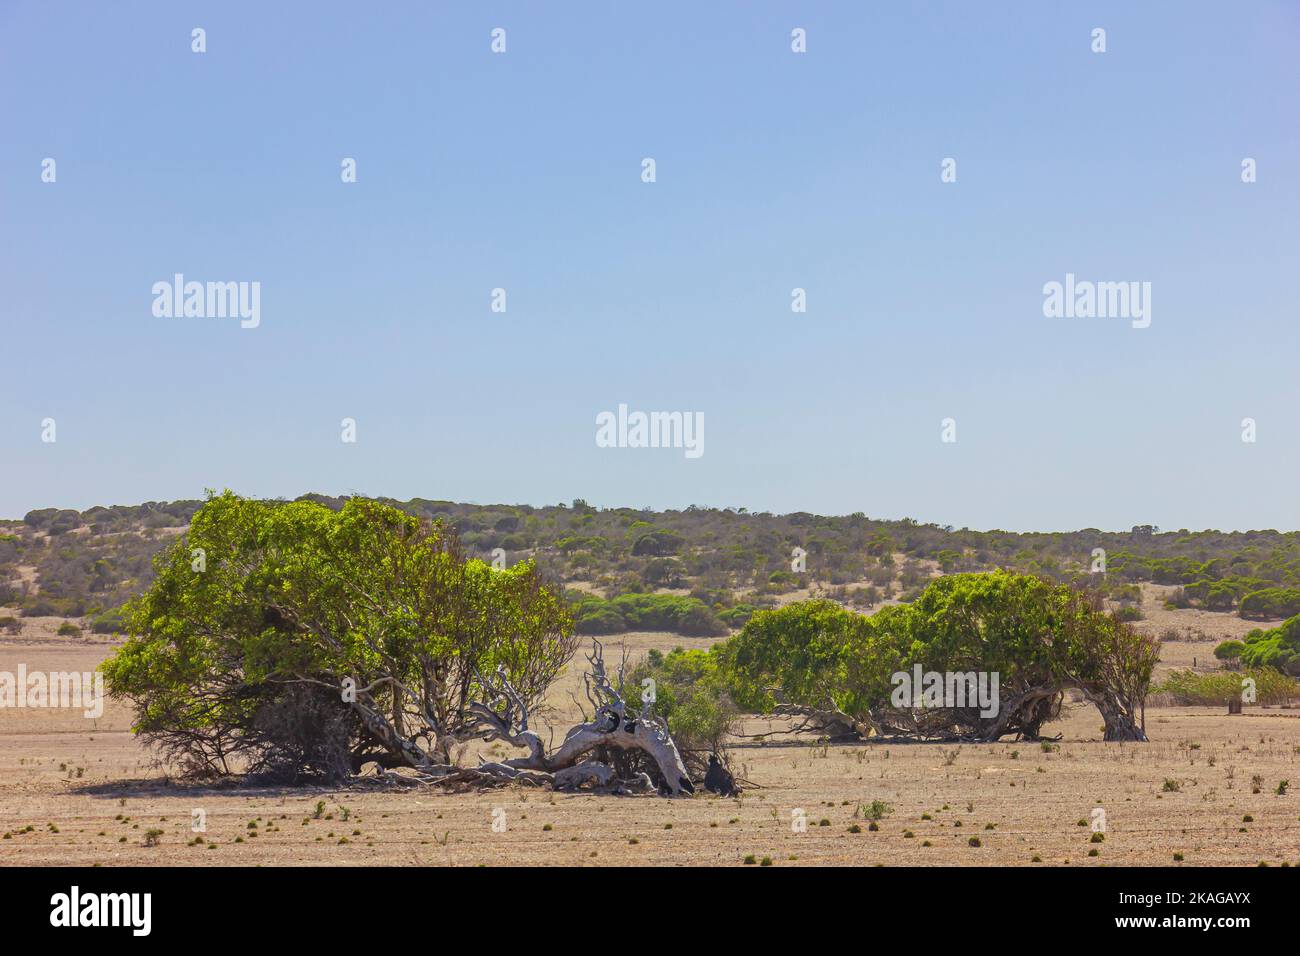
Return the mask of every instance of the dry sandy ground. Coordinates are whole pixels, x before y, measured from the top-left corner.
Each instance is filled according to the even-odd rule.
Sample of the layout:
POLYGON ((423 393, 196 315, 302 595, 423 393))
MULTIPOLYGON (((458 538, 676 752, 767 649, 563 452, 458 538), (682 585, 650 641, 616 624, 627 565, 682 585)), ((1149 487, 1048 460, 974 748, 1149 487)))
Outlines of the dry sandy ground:
MULTIPOLYGON (((312 864, 741 865, 749 854, 777 865, 1173 865, 1176 852, 1190 865, 1300 864, 1300 710, 1250 708, 1237 718, 1206 708, 1148 709, 1149 745, 1101 743, 1099 717, 1091 708, 1076 704, 1052 731, 1064 735, 1058 750, 1025 743, 953 747, 923 744, 819 747, 806 739, 742 744, 734 762, 754 784, 740 799, 567 795, 524 789, 455 795, 365 790, 193 789, 170 785, 129 731, 129 712, 111 701, 98 721, 70 711, 0 710, 0 837, 0 865, 312 864), (876 799, 892 808, 873 833, 856 809, 876 799), (1097 806, 1106 813, 1105 842, 1093 845, 1088 822, 1097 806), (206 814, 205 843, 192 845, 191 818, 196 809, 206 814), (792 832, 792 814, 801 809, 807 832, 792 832), (157 847, 143 845, 151 829, 162 830, 157 847), (1285 796, 1274 792, 1284 778, 1295 785, 1285 796), (507 830, 493 832, 494 811, 507 830)), ((113 649, 108 644, 60 640, 0 644, 0 669, 89 670, 113 649)), ((652 648, 708 644, 667 634, 635 634, 607 642, 606 662, 614 663, 624 642, 634 658, 652 648)), ((573 719, 582 655, 549 697, 557 723, 573 719)), ((1165 645, 1170 657, 1204 659, 1211 644, 1165 645)), ((750 733, 768 726, 753 720, 750 733)))

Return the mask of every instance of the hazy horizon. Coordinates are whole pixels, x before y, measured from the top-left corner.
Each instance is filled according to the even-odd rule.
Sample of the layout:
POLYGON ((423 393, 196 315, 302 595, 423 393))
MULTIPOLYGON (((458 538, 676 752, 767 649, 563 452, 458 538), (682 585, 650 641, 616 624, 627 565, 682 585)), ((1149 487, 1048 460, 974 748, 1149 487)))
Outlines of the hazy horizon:
MULTIPOLYGON (((959 525, 915 515, 886 516, 863 511, 829 513, 798 509, 787 511, 764 510, 736 504, 709 504, 694 502, 696 508, 777 517, 804 512, 825 518, 845 518, 861 512, 867 520, 878 522, 914 521, 919 525, 929 525, 979 533, 1003 532, 1017 534, 1071 534, 1090 530, 1105 534, 1128 534, 1136 527, 1151 523, 1143 522, 1124 528, 1085 526, 1073 528, 1049 528, 979 527, 959 525)), ((293 501, 308 495, 317 495, 329 498, 359 497, 393 501, 405 503, 415 499, 486 508, 497 507, 512 508, 525 507, 535 509, 559 506, 570 508, 578 499, 603 512, 626 509, 655 512, 684 511, 692 505, 675 508, 653 508, 622 503, 605 503, 580 498, 551 502, 465 500, 417 494, 403 497, 359 492, 340 492, 306 491, 293 495, 251 496, 267 500, 293 501)), ((1156 534, 1200 533, 1244 534, 1266 532, 1285 534, 1300 533, 1298 529, 1272 528, 1265 527, 1244 529, 1173 527, 1156 526, 1156 534)), ((50 508, 71 508, 81 513, 96 507, 133 507, 149 502, 163 503, 179 500, 204 500, 204 495, 162 499, 141 499, 137 501, 97 502, 80 507, 69 505, 43 505, 29 511, 50 508)), ((18 522, 23 520, 24 515, 0 517, 0 521, 18 522)), ((238 494, 238 489, 228 489, 238 494)))

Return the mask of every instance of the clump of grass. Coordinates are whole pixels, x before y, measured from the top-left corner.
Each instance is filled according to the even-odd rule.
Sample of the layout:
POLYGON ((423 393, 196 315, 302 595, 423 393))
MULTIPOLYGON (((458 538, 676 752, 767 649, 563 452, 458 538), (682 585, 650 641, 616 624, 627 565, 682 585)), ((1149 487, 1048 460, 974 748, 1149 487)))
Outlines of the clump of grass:
POLYGON ((1181 782, 1172 778, 1166 778, 1162 786, 1162 792, 1181 792, 1181 782))
POLYGON ((147 830, 144 836, 144 846, 149 847, 154 847, 158 845, 160 838, 165 834, 163 830, 154 828, 147 830))
POLYGON ((744 865, 752 865, 756 864, 757 860, 755 855, 749 854, 744 857, 743 862, 744 865))
POLYGON ((1184 854, 1180 852, 1175 852, 1173 855, 1173 860, 1176 862, 1184 862, 1184 854))
POLYGON ((861 833, 862 829, 859 824, 853 823, 848 828, 848 832, 854 834, 861 833))
POLYGON ((977 848, 982 846, 981 840, 977 837, 971 837, 968 841, 968 846, 977 848))
POLYGON ((759 865, 765 867, 772 866, 773 864, 772 858, 769 856, 764 856, 761 860, 759 865))
POLYGON ((1089 850, 1088 855, 1090 857, 1095 857, 1099 856, 1099 850, 1095 848, 1089 850))
POLYGON ((315 805, 312 818, 320 820, 324 813, 325 807, 324 801, 318 801, 315 805))
POLYGON ((1093 832, 1090 838, 1090 842, 1097 844, 1104 842, 1105 837, 1103 833, 1099 831, 1093 832))
POLYGON ((890 805, 881 800, 877 799, 868 804, 860 804, 858 808, 855 812, 855 816, 859 816, 868 820, 877 821, 892 813, 893 809, 890 805))

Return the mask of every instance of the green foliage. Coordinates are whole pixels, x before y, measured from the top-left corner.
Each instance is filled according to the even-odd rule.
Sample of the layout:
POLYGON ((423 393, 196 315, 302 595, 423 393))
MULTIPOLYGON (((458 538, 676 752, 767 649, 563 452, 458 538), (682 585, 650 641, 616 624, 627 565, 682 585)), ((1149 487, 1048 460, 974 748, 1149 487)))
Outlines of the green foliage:
MULTIPOLYGON (((438 521, 456 530, 470 555, 487 558, 495 547, 507 550, 510 564, 532 557, 552 580, 586 582, 603 596, 651 589, 660 579, 693 589, 747 591, 752 597, 787 592, 797 586, 862 588, 867 582, 889 596, 916 597, 930 580, 930 561, 959 572, 1003 567, 1065 583, 1086 572, 1093 548, 1105 548, 1109 560, 1102 584, 1113 600, 1135 604, 1137 581, 1176 585, 1175 605, 1227 611, 1249 594, 1267 589, 1300 590, 1300 532, 1162 532, 1143 525, 1131 532, 1014 533, 951 528, 909 520, 881 521, 858 514, 843 516, 750 514, 743 509, 690 507, 676 511, 580 506, 474 505, 418 498, 383 502, 419 519, 438 521), (793 577, 784 573, 795 545, 809 551, 808 571, 793 577), (674 556, 681 565, 658 565, 648 578, 648 562, 674 556), (670 569, 674 577, 651 578, 670 569)), ((79 616, 119 605, 148 587, 152 579, 151 557, 175 539, 161 530, 184 528, 202 502, 180 501, 90 508, 80 513, 46 508, 0 529, 0 603, 29 602, 24 614, 79 616), (16 571, 18 565, 37 566, 39 605, 16 571), (55 527, 80 532, 49 534, 55 527)), ((298 499, 338 511, 349 499, 311 494, 298 499)), ((1280 606, 1265 609, 1282 617, 1291 616, 1280 606)), ((1245 606, 1249 617, 1259 598, 1245 606)))
MULTIPOLYGON (((733 731, 740 713, 731 698, 718 654, 710 651, 677 648, 665 655, 655 650, 629 674, 629 684, 635 688, 644 688, 646 679, 653 680, 655 691, 654 714, 665 719, 676 744, 683 753, 697 758, 710 752, 722 753, 727 735, 733 731)), ((702 762, 696 759, 690 762, 697 765, 702 762)))
POLYGON ((680 561, 674 558, 654 558, 647 563, 643 573, 644 580, 653 587, 660 588, 672 588, 681 587, 686 581, 686 569, 680 561))
POLYGON ((1217 645, 1213 652, 1215 657, 1220 660, 1231 661, 1239 659, 1241 656, 1245 646, 1242 641, 1234 640, 1228 640, 1217 645))
POLYGON ((746 603, 740 603, 731 607, 722 609, 715 612, 717 617, 726 625, 731 628, 742 628, 758 609, 753 605, 746 603))
POLYGON ((245 758, 253 769, 337 775, 385 747, 338 693, 345 676, 362 688, 377 682, 375 709, 384 714, 410 705, 390 679, 414 690, 448 739, 471 721, 465 707, 477 689, 476 674, 502 669, 527 703, 536 702, 573 653, 570 619, 559 597, 543 585, 533 564, 525 560, 502 572, 463 556, 453 532, 375 502, 355 498, 337 512, 314 502, 281 503, 244 500, 228 492, 210 499, 194 516, 188 535, 160 553, 154 585, 126 609, 130 639, 102 666, 111 696, 133 699, 136 729, 195 772, 231 772, 231 756, 245 758), (194 563, 198 548, 206 559, 201 571, 194 563))
POLYGON ((1300 684, 1272 668, 1253 670, 1200 673, 1189 670, 1174 671, 1160 684, 1153 688, 1154 693, 1169 695, 1175 704, 1217 706, 1241 698, 1244 678, 1253 678, 1256 683, 1256 695, 1258 703, 1280 703, 1300 694, 1300 684))
POLYGON ((58 636, 73 637, 80 637, 82 633, 81 627, 70 621, 65 621, 58 627, 57 632, 58 636))
POLYGON ((47 508, 29 512, 24 518, 24 523, 33 528, 51 535, 61 535, 81 526, 83 522, 81 515, 76 510, 47 508))
POLYGON ((1300 614, 1290 618, 1277 627, 1266 630, 1255 629, 1246 636, 1240 655, 1242 663, 1249 667, 1260 668, 1273 668, 1291 675, 1300 676, 1300 614))
POLYGON ((769 713, 778 702, 822 708, 832 705, 849 714, 860 710, 882 694, 888 696, 889 676, 904 659, 898 649, 874 648, 876 632, 871 619, 845 609, 831 601, 813 600, 755 613, 741 631, 718 652, 723 654, 737 704, 748 710, 769 713), (863 666, 873 659, 876 667, 863 666))
POLYGON ((641 535, 637 538, 632 550, 632 554, 638 556, 664 556, 677 554, 684 547, 685 540, 679 533, 664 529, 658 529, 641 535))
POLYGON ((1266 588, 1246 594, 1241 600, 1239 614, 1245 618, 1288 618, 1300 614, 1300 588, 1266 588))
MULTIPOLYGON (((740 633, 716 650, 725 664, 736 702, 744 708, 768 713, 778 703, 824 710, 833 708, 861 720, 890 707, 894 673, 911 671, 917 664, 926 672, 998 672, 1004 701, 1030 689, 1078 687, 1110 707, 1110 720, 1131 717, 1146 691, 1159 653, 1155 643, 1103 613, 1098 599, 1032 576, 1001 572, 954 575, 933 581, 910 606, 884 608, 871 618, 858 615, 830 601, 806 601, 755 614, 740 633)), ((1046 714, 1033 709, 1004 724, 1009 730, 1035 730, 1046 714)))
POLYGON ((102 634, 116 634, 125 632, 125 621, 123 617, 121 607, 104 611, 91 617, 90 626, 92 632, 102 634))
POLYGON ((593 635, 612 634, 635 630, 664 631, 689 636, 714 636, 727 633, 727 628, 705 603, 696 598, 661 594, 632 593, 620 595, 610 600, 591 595, 581 597, 572 605, 576 633, 593 635))

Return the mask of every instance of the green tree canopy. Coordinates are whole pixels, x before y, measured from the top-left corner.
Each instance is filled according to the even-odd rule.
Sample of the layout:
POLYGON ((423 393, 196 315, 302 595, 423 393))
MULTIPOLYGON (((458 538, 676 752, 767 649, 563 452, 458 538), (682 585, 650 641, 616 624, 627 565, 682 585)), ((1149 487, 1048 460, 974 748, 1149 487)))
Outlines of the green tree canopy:
POLYGON ((501 571, 463 556, 454 531, 372 501, 354 498, 336 512, 309 500, 290 503, 248 500, 227 492, 211 499, 195 514, 188 534, 158 556, 154 586, 125 610, 130 638, 103 667, 111 695, 133 700, 138 731, 193 771, 222 772, 243 769, 281 774, 353 772, 370 759, 383 765, 420 764, 476 732, 471 705, 483 690, 479 676, 501 672, 526 705, 536 703, 572 655, 575 643, 567 610, 529 561, 501 571))
POLYGON ((954 735, 994 739, 1011 731, 1036 735, 1043 722, 1055 714, 1064 688, 1077 687, 1102 712, 1108 739, 1144 739, 1136 720, 1159 654, 1155 643, 1103 612, 1099 598, 1028 575, 998 572, 946 576, 930 584, 911 605, 883 609, 869 618, 827 601, 802 602, 755 614, 738 635, 716 650, 725 662, 738 705, 760 711, 814 713, 838 727, 889 729, 935 736, 954 735), (890 701, 896 675, 919 667, 924 672, 997 674, 1001 704, 995 717, 974 708, 948 708, 922 715, 901 712, 890 701))

